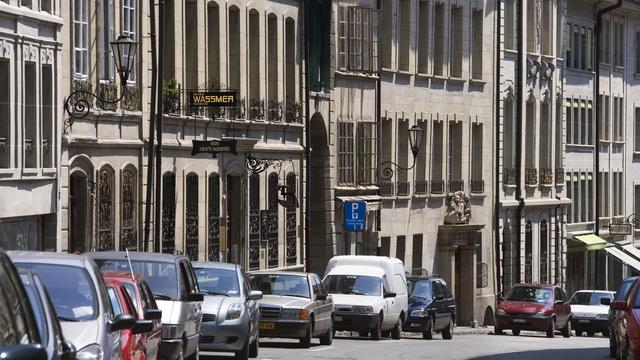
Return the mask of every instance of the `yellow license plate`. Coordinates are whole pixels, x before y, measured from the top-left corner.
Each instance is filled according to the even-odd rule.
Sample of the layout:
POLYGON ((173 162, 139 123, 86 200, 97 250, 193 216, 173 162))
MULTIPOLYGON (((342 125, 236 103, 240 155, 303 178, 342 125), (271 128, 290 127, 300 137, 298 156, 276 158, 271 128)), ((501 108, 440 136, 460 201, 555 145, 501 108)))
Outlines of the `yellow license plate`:
POLYGON ((275 328, 275 323, 259 323, 259 329, 268 330, 274 330, 275 328))

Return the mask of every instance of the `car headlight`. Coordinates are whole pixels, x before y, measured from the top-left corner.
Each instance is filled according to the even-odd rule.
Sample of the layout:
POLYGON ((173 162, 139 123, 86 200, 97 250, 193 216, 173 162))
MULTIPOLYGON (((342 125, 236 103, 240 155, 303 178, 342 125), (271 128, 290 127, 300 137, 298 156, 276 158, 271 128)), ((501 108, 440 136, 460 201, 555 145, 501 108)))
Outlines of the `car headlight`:
POLYGON ((547 317, 544 311, 541 311, 533 315, 533 318, 545 318, 547 317))
POLYGON ((102 350, 100 344, 92 344, 83 348, 76 353, 76 360, 102 360, 103 356, 102 350))
POLYGON ((354 306, 351 310, 355 313, 373 313, 373 307, 371 306, 354 306))
POLYGON ((411 316, 425 316, 429 314, 427 309, 422 309, 420 310, 414 310, 411 312, 411 316))
POLYGON ((226 316, 226 320, 235 320, 240 318, 244 309, 244 305, 241 303, 235 303, 230 305, 227 311, 226 316))
POLYGON ((281 313, 281 318, 285 320, 305 320, 309 319, 309 311, 306 309, 283 309, 281 313))
POLYGON ((162 325, 162 338, 166 338, 171 339, 180 338, 184 330, 184 325, 162 325))
POLYGON ((507 315, 507 314, 503 309, 499 309, 496 311, 496 315, 503 316, 507 315))
POLYGON ((609 315, 607 314, 597 314, 596 317, 596 319, 601 320, 607 320, 609 319, 609 315))

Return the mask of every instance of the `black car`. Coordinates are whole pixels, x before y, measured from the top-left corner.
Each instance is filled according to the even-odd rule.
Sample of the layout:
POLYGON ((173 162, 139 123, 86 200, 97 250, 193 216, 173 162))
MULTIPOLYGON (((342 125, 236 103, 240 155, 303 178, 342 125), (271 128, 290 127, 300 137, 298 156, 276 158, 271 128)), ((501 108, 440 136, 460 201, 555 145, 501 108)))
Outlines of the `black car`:
MULTIPOLYGON (((618 347, 616 343, 617 335, 615 332, 615 328, 614 323, 619 320, 617 317, 618 313, 619 312, 610 308, 609 311, 609 337, 610 353, 610 357, 616 358, 617 354, 616 350, 618 347)), ((622 281, 619 287, 614 296, 613 301, 622 301, 626 300, 630 291, 638 277, 628 277, 622 281)))
MULTIPOLYGON (((38 316, 33 310, 30 298, 14 265, 4 251, 0 250, 0 359, 7 360, 48 360, 50 356, 47 351, 48 342, 41 333, 42 329, 38 325, 40 320, 38 316)), ((65 359, 75 358, 75 350, 69 343, 61 342, 59 352, 60 358, 65 359)), ((54 335, 47 334, 47 338, 54 335)))
POLYGON ((403 327, 403 331, 408 332, 421 332, 424 339, 432 339, 434 332, 441 332, 444 339, 452 339, 453 323, 456 317, 456 309, 455 300, 445 281, 441 278, 436 276, 412 276, 407 278, 407 286, 409 295, 408 306, 409 316, 403 327))

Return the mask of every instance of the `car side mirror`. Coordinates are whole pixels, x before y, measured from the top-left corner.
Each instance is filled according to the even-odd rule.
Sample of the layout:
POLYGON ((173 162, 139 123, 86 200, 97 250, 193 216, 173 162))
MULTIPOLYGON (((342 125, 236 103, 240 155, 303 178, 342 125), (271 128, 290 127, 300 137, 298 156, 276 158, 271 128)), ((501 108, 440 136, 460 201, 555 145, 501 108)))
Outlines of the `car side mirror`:
POLYGON ((554 305, 563 305, 565 302, 562 300, 556 300, 554 303, 554 305))
POLYGON ((603 305, 607 305, 607 306, 611 305, 611 299, 607 298, 601 298, 600 300, 600 304, 603 305))
POLYGON ((133 328, 137 321, 131 315, 127 314, 122 314, 115 317, 110 323, 109 329, 111 332, 129 329, 133 328))
POLYGON ((162 317, 162 310, 158 309, 154 309, 147 308, 144 312, 144 319, 147 320, 160 320, 162 317))
POLYGON ((153 322, 150 320, 137 320, 135 324, 132 329, 133 334, 139 334, 151 332, 153 329, 153 322))
POLYGON ((29 344, 25 345, 17 345, 1 349, 0 352, 0 359, 25 360, 47 360, 48 356, 46 349, 39 344, 29 344))
POLYGON ((252 300, 256 301, 259 300, 263 298, 263 293, 260 291, 250 291, 250 292, 247 299, 252 300))
POLYGON ((388 292, 384 294, 384 298, 394 298, 396 297, 396 293, 394 292, 388 292))
POLYGON ((317 294, 316 296, 316 300, 323 301, 327 300, 327 295, 325 294, 317 294))
POLYGON ((626 302, 619 300, 615 301, 612 301, 610 304, 611 309, 621 311, 627 311, 628 309, 626 302))
POLYGON ((187 301, 190 302, 202 302, 204 299, 204 294, 199 292, 191 292, 187 294, 187 301))
POLYGON ((60 356, 60 360, 75 360, 76 358, 77 349, 76 349, 75 345, 67 340, 65 340, 62 345, 62 352, 60 356))

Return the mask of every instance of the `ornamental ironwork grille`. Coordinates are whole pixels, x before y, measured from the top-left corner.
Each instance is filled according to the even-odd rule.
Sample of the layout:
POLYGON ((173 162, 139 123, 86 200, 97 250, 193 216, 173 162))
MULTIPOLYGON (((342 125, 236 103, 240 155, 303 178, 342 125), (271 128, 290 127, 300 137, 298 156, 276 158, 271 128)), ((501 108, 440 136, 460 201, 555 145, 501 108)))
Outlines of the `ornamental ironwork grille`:
POLYGON ((209 176, 208 213, 208 261, 220 261, 220 231, 219 227, 220 223, 220 203, 219 205, 220 197, 220 179, 218 174, 214 173, 209 176))
POLYGON ((122 215, 121 224, 121 235, 120 248, 136 251, 138 250, 138 246, 135 216, 136 212, 136 183, 135 172, 130 169, 125 169, 122 173, 121 177, 122 191, 121 211, 122 215))
POLYGON ((278 208, 278 185, 279 179, 278 174, 274 172, 269 175, 268 180, 268 221, 266 222, 267 228, 266 234, 267 238, 267 253, 268 267, 277 267, 278 265, 278 208))
MULTIPOLYGON (((286 210, 286 257, 287 265, 295 265, 297 262, 297 239, 296 235, 297 225, 297 207, 288 207, 286 210)), ((296 196, 297 196, 296 181, 296 177, 295 173, 289 173, 286 178, 287 192, 296 196)))
POLYGON ((532 283, 532 264, 533 260, 532 251, 532 225, 531 221, 527 221, 525 228, 525 262, 524 266, 525 276, 525 283, 532 283))
POLYGON ((175 211, 176 207, 175 198, 175 174, 168 172, 163 175, 163 183, 162 187, 163 191, 162 202, 162 252, 165 253, 173 254, 175 250, 175 211))
POLYGON ((259 174, 251 174, 249 182, 249 229, 249 269, 252 270, 260 268, 260 203, 259 205, 260 197, 260 178, 259 174))
POLYGON ((113 199, 114 180, 113 171, 105 167, 100 170, 98 177, 98 207, 97 212, 98 216, 97 223, 97 243, 95 249, 99 251, 106 250, 114 250, 113 235, 113 223, 114 218, 113 199))
POLYGON ((540 224, 540 270, 540 283, 549 283, 549 276, 548 265, 549 263, 548 228, 546 220, 542 220, 540 224))
POLYGON ((186 204, 185 221, 186 225, 185 254, 192 261, 197 261, 198 257, 198 175, 194 173, 189 173, 186 178, 186 204))

